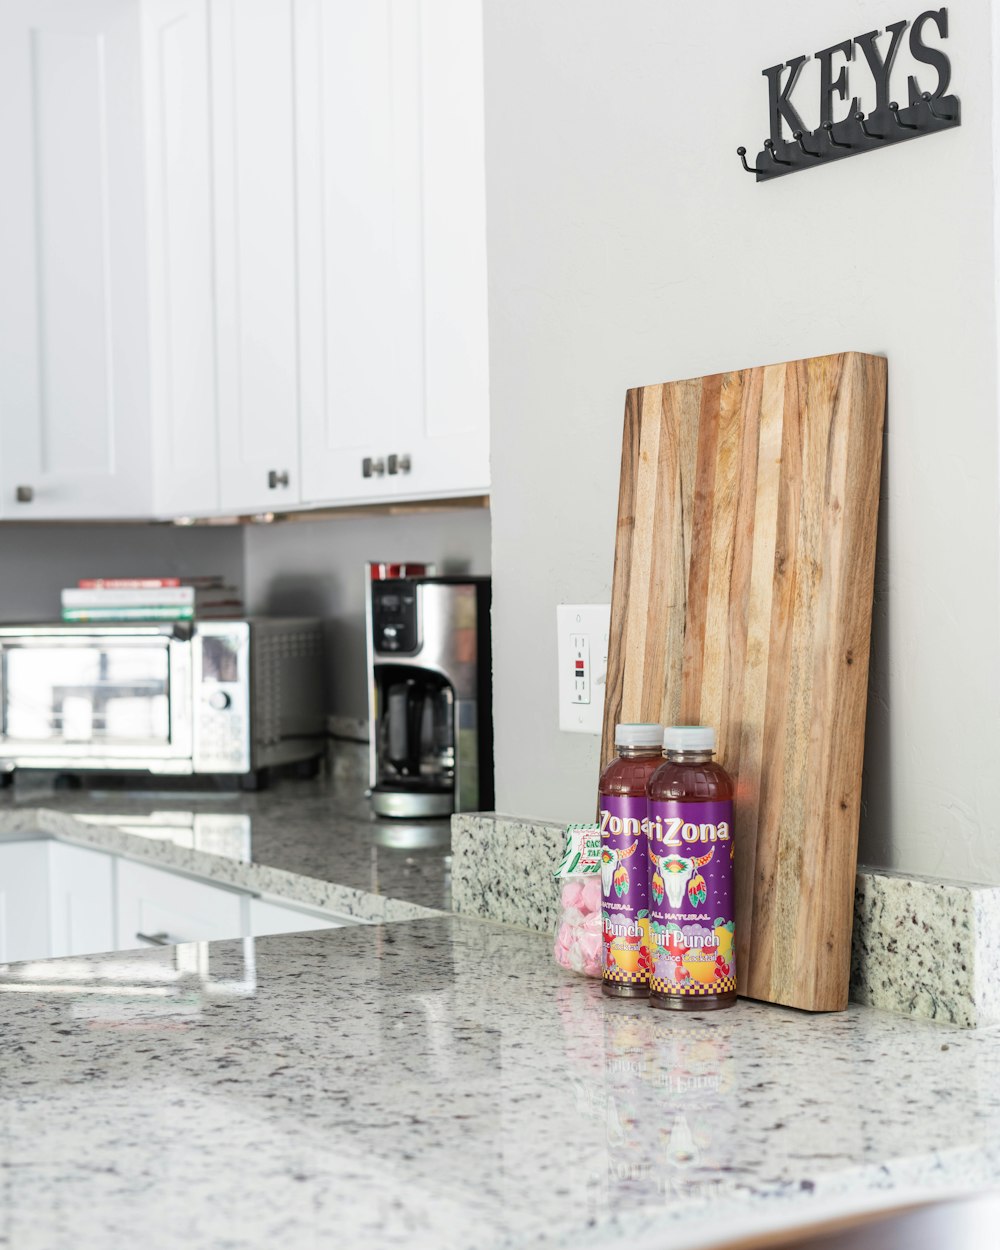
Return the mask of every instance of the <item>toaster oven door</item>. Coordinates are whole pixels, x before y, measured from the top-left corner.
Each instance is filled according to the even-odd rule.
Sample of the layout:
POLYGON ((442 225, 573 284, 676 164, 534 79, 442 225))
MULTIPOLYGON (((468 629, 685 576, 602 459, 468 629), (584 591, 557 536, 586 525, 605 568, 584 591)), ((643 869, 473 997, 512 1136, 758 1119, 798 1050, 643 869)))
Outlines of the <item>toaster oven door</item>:
POLYGON ((191 658, 190 626, 150 624, 146 625, 17 626, 0 628, 0 768, 93 769, 188 773, 192 769, 191 658))

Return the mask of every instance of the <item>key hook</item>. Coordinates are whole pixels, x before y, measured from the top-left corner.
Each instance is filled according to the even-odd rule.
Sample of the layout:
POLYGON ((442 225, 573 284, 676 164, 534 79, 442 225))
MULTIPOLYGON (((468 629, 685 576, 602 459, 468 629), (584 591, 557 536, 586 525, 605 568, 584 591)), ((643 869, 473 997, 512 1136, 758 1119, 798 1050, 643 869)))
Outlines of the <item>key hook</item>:
POLYGON ((782 165, 791 166, 793 162, 782 159, 777 156, 775 152, 773 140, 767 138, 764 142, 764 147, 774 163, 782 165))
POLYGON ((900 105, 896 102, 890 102, 889 107, 896 124, 901 128, 911 130, 920 130, 921 126, 914 124, 902 121, 899 115, 899 111, 900 105))
POLYGON ((737 153, 741 160, 744 169, 749 173, 754 175, 758 175, 764 172, 748 165, 746 158, 746 149, 743 145, 737 148, 737 153))
POLYGON ((929 92, 925 92, 921 94, 920 99, 926 106, 932 117, 941 121, 951 121, 955 119, 952 115, 939 114, 935 109, 933 103, 933 98, 929 92))
POLYGON ((884 135, 874 133, 868 130, 864 113, 859 112, 854 115, 855 121, 859 124, 862 131, 866 137, 880 141, 884 139, 884 135))
POLYGON ((826 133, 831 146, 846 149, 852 149, 854 145, 837 139, 833 132, 834 125, 832 121, 827 121, 822 123, 822 127, 826 133))
POLYGON ((803 140, 804 136, 802 131, 794 131, 793 138, 802 152, 806 155, 817 158, 821 158, 821 153, 813 151, 805 147, 803 140))

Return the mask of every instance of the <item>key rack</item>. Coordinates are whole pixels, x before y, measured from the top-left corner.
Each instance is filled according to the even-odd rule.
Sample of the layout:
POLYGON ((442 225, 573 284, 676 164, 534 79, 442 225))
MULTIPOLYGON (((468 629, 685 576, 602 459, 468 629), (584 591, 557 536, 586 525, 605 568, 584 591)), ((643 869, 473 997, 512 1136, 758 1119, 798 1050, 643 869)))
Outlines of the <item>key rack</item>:
POLYGON ((761 182, 856 155, 959 126, 961 122, 960 100, 954 95, 935 96, 925 91, 906 108, 894 101, 866 115, 858 112, 839 122, 827 122, 811 133, 796 129, 790 142, 766 139, 753 167, 748 163, 745 146, 736 149, 743 168, 761 182))

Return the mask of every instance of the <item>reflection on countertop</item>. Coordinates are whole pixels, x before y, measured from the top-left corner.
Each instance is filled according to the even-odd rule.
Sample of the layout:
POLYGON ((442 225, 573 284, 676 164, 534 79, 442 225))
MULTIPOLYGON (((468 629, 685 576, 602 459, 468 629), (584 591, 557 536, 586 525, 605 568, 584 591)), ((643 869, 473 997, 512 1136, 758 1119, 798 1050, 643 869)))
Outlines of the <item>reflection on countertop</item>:
POLYGON ((561 973, 544 936, 456 916, 12 967, 0 974, 0 1120, 0 1161, 11 1180, 0 1208, 0 1240, 15 1247, 131 1248, 138 1226, 151 1250, 188 1246, 417 1246, 445 1250, 669 1244, 678 1250, 775 1223, 804 1222, 828 1211, 955 1192, 993 1183, 1000 1158, 1000 1037, 861 1009, 822 1017, 744 1002, 718 1015, 677 1016, 602 998, 598 984, 561 973))
POLYGON ((409 919, 450 908, 450 829, 448 821, 400 822, 372 818, 360 779, 323 775, 311 780, 284 779, 256 792, 220 791, 59 789, 42 775, 0 790, 0 836, 41 832, 211 878, 218 881, 371 920, 409 919))

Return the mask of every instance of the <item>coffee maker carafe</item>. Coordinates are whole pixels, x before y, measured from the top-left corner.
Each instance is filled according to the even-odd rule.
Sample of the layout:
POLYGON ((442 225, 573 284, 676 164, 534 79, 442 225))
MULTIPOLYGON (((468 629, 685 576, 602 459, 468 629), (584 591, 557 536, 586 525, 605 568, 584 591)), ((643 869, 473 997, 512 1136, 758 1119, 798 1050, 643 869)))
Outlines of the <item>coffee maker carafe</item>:
POLYGON ((368 626, 371 803, 376 815, 415 819, 447 816, 453 812, 490 809, 493 804, 493 764, 490 638, 490 578, 421 576, 379 579, 369 565, 368 626))

